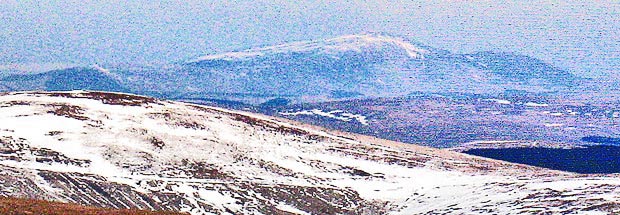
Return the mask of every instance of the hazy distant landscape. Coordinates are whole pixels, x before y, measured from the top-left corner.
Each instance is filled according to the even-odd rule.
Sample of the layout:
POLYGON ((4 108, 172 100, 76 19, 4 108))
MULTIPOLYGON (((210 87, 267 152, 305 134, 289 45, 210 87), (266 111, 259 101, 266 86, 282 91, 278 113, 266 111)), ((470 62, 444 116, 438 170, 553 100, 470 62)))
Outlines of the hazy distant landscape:
MULTIPOLYGON (((381 34, 362 34, 345 36, 319 41, 305 41, 204 56, 185 62, 162 67, 126 68, 79 67, 33 74, 13 74, 0 78, 0 86, 4 86, 3 91, 27 91, 38 90, 53 91, 86 90, 124 92, 261 113, 300 121, 333 129, 363 134, 396 141, 439 148, 450 148, 457 151, 475 148, 500 148, 533 147, 570 148, 608 143, 597 141, 584 141, 589 137, 617 138, 620 110, 613 86, 601 84, 609 80, 581 77, 535 58, 506 52, 480 52, 472 54, 455 54, 404 39, 381 34), (487 142, 496 144, 479 144, 487 142)), ((529 158, 519 162, 528 163, 529 158)))
POLYGON ((117 2, 94 2, 60 1, 0 1, 0 156, 0 214, 293 214, 620 214, 620 26, 620 4, 613 1, 580 2, 376 1, 205 1, 167 2, 136 0, 117 2))

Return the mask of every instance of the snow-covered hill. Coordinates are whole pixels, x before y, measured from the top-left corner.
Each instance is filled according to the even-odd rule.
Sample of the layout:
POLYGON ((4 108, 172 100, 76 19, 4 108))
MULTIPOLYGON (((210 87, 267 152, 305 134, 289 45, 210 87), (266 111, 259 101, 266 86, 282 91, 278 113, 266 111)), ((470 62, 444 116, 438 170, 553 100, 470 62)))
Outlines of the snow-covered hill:
POLYGON ((191 90, 185 91, 186 96, 194 97, 207 95, 224 99, 256 102, 257 98, 272 98, 281 97, 303 102, 342 100, 341 95, 369 98, 403 96, 417 91, 426 92, 453 92, 487 94, 493 95, 502 93, 506 90, 520 90, 528 92, 553 92, 577 85, 576 77, 569 72, 556 68, 537 59, 512 53, 502 53, 486 52, 464 55, 436 49, 398 37, 376 34, 360 34, 322 40, 295 42, 276 46, 262 47, 227 53, 218 53, 193 59, 175 70, 172 74, 188 77, 183 79, 177 79, 179 87, 193 86, 191 90))
POLYGON ((125 92, 164 98, 201 100, 214 99, 257 104, 278 98, 284 98, 296 103, 345 100, 359 98, 377 98, 403 96, 416 92, 447 93, 452 92, 496 95, 512 90, 534 93, 563 91, 580 84, 582 79, 537 59, 512 53, 485 52, 470 54, 457 54, 427 46, 408 39, 380 34, 359 34, 319 40, 295 42, 223 53, 215 53, 186 61, 164 66, 128 68, 118 67, 103 69, 98 66, 57 70, 35 74, 0 75, 0 91, 57 90, 88 90, 125 92))
POLYGON ((615 175, 591 176, 552 171, 469 156, 458 153, 326 130, 266 116, 155 99, 133 95, 75 91, 48 93, 7 93, 0 97, 0 196, 39 198, 106 207, 178 210, 198 214, 483 214, 531 214, 545 211, 560 214, 581 211, 611 213, 620 211, 620 179, 615 175))
POLYGON ((377 34, 361 34, 359 35, 347 35, 335 38, 318 41, 302 41, 273 46, 254 48, 242 51, 219 54, 208 55, 188 61, 189 63, 194 62, 198 62, 208 60, 233 60, 248 59, 254 57, 278 54, 287 53, 305 53, 328 54, 338 55, 344 52, 351 52, 360 53, 379 50, 398 52, 404 53, 404 57, 409 57, 415 59, 423 59, 426 54, 430 54, 431 50, 411 43, 400 38, 377 34))

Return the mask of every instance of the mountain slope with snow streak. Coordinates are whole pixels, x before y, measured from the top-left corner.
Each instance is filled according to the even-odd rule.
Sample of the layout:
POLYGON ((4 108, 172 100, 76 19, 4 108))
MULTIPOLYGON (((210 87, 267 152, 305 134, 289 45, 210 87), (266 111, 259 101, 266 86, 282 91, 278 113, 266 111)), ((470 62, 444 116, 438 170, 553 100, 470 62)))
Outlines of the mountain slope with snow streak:
MULTIPOLYGON (((488 52, 468 55, 458 54, 434 48, 402 38, 380 34, 358 34, 320 40, 293 42, 280 45, 254 48, 232 52, 211 54, 191 60, 172 69, 169 73, 153 72, 154 78, 145 82, 157 82, 163 80, 174 80, 164 89, 129 83, 137 92, 158 93, 176 93, 176 97, 191 98, 207 97, 256 104, 277 98, 286 98, 295 103, 302 103, 322 101, 334 101, 357 98, 374 98, 404 96, 416 92, 457 92, 496 95, 507 90, 517 90, 527 92, 555 92, 579 85, 572 73, 554 67, 534 58, 511 53, 500 53, 488 52)), ((133 73, 133 77, 139 77, 141 73, 133 73)))
POLYGON ((47 93, 43 92, 5 93, 0 98, 0 196, 36 198, 103 207, 182 211, 194 214, 432 214, 443 213, 466 214, 528 214, 544 212, 563 213, 582 211, 610 213, 620 211, 620 179, 615 175, 582 175, 548 170, 475 157, 452 152, 327 130, 266 116, 124 94, 74 91, 47 93))

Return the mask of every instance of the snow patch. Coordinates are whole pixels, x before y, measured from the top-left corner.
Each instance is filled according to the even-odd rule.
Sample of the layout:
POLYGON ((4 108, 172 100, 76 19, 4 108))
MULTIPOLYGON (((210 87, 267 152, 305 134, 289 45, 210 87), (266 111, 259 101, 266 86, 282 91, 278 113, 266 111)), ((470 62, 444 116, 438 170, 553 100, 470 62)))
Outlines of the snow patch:
POLYGON ((277 208, 277 209, 291 213, 301 215, 311 215, 311 214, 304 211, 298 209, 292 206, 282 203, 281 203, 275 207, 277 208))
POLYGON ((525 106, 532 107, 547 107, 550 105, 542 103, 540 103, 528 102, 524 104, 525 106))
POLYGON ((499 104, 501 104, 508 105, 512 103, 511 101, 499 99, 485 99, 485 101, 490 101, 495 102, 499 104))
POLYGON ((237 200, 227 195, 224 195, 218 191, 212 190, 201 189, 197 191, 201 199, 207 200, 214 205, 220 209, 225 211, 226 209, 227 208, 234 211, 238 211, 242 209, 242 206, 237 204, 237 200))
POLYGON ((254 57, 263 56, 264 54, 265 53, 257 52, 252 52, 249 51, 245 52, 234 52, 219 54, 209 55, 201 57, 198 58, 188 62, 189 63, 198 62, 208 60, 224 60, 231 61, 237 59, 241 59, 254 57))
POLYGON ((287 116, 308 115, 310 116, 315 115, 334 119, 346 122, 350 122, 350 121, 354 120, 362 124, 363 125, 368 125, 368 121, 366 117, 366 116, 361 115, 357 114, 348 113, 341 110, 337 110, 326 112, 320 109, 313 109, 311 110, 305 110, 294 112, 280 112, 279 114, 287 116))
POLYGON ((92 66, 94 67, 94 68, 102 73, 110 75, 108 74, 111 74, 109 69, 104 68, 96 64, 92 66))
POLYGON ((547 127, 560 127, 564 126, 564 124, 558 123, 545 123, 544 126, 547 127))

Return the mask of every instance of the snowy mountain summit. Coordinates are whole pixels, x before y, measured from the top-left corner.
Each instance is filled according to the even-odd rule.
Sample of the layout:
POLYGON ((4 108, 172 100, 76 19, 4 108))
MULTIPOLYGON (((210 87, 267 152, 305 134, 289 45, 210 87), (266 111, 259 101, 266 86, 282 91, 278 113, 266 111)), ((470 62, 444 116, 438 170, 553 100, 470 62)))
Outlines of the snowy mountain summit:
POLYGON ((509 92, 538 93, 552 93, 573 92, 584 80, 572 74, 538 59, 513 53, 487 52, 468 54, 459 54, 431 47, 408 39, 380 34, 360 34, 313 41, 300 41, 265 47, 258 47, 240 51, 212 54, 173 65, 151 68, 124 68, 107 69, 99 67, 73 68, 36 74, 14 74, 0 77, 0 91, 31 91, 35 90, 52 91, 86 90, 124 92, 170 99, 189 98, 193 100, 214 99, 257 105, 268 102, 274 99, 285 99, 294 103, 305 103, 407 96, 418 92, 435 93, 460 93, 496 96, 509 92))
POLYGON ((534 214, 546 212, 561 214, 584 212, 614 213, 620 211, 620 181, 617 175, 581 175, 495 161, 452 152, 327 130, 261 115, 168 101, 133 95, 96 92, 73 91, 48 93, 4 93, 0 97, 0 196, 39 198, 104 207, 186 211, 192 214, 534 214))
POLYGON ((360 53, 371 51, 382 51, 385 53, 391 52, 405 54, 402 55, 414 59, 423 59, 425 55, 431 53, 430 49, 423 48, 419 46, 400 38, 379 34, 361 34, 357 35, 347 35, 330 39, 311 41, 304 41, 289 43, 281 45, 247 49, 243 51, 232 52, 202 56, 188 62, 198 62, 206 60, 240 60, 269 55, 289 53, 312 53, 332 55, 349 52, 360 53))

